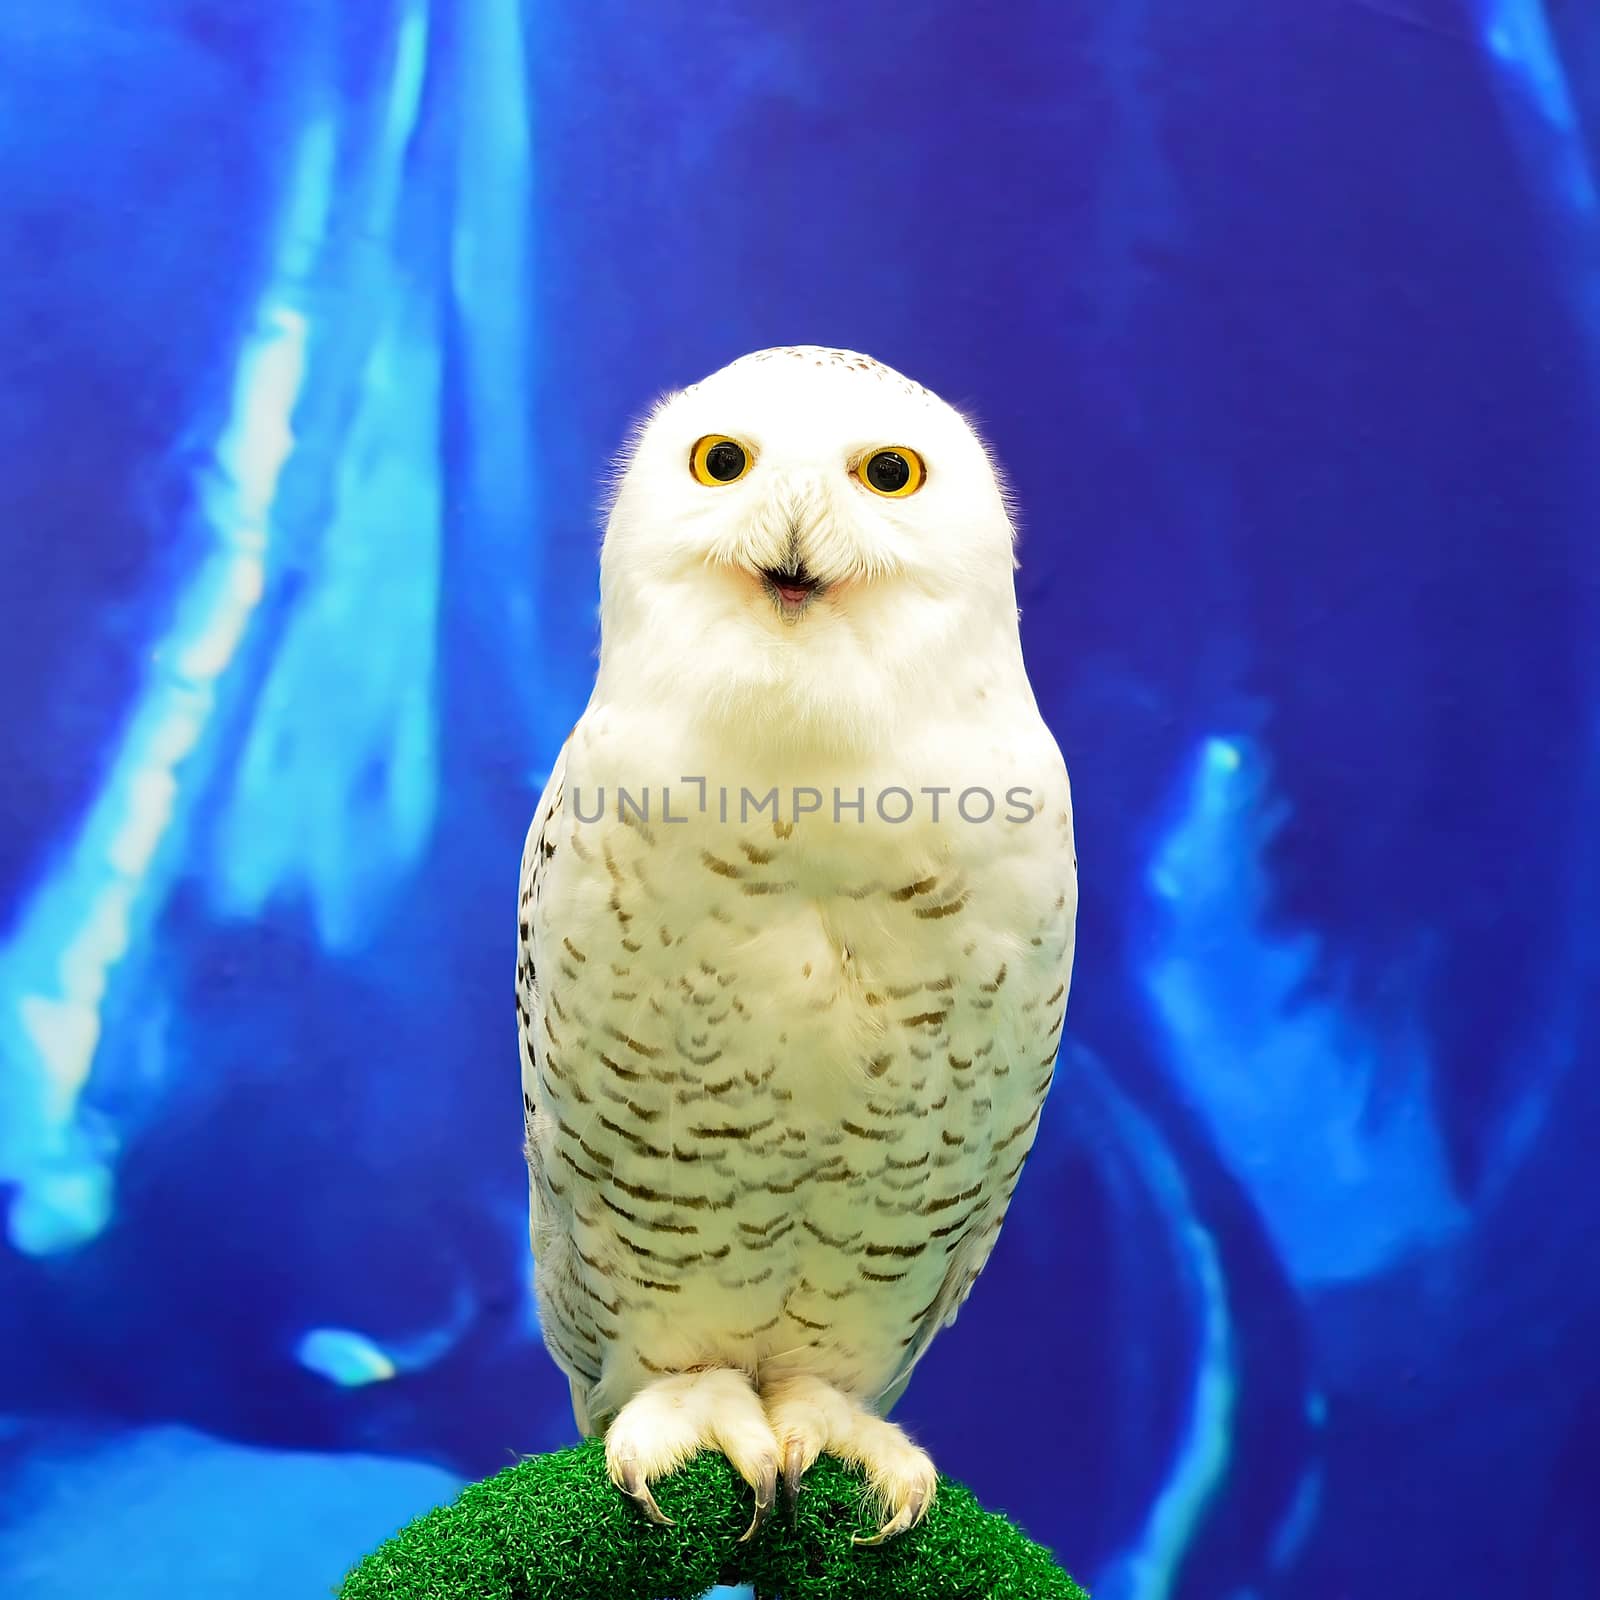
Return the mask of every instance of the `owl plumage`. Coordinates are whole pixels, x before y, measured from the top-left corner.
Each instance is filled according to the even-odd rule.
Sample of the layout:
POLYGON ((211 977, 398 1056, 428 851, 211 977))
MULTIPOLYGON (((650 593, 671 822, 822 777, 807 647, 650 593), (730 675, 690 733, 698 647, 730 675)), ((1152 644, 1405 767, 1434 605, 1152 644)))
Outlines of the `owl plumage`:
POLYGON ((656 407, 620 471, 602 555, 601 661, 593 698, 562 752, 529 831, 521 871, 517 997, 537 1296, 546 1345, 569 1378, 579 1427, 605 1433, 612 1477, 657 1516, 649 1485, 702 1447, 721 1448, 756 1490, 756 1521, 824 1449, 862 1464, 883 1505, 885 1537, 920 1518, 933 1491, 933 1465, 885 1416, 935 1334, 951 1321, 988 1257, 1037 1129, 1059 1042, 1073 955, 1076 873, 1067 772, 1026 681, 1017 628, 1010 518, 991 463, 969 425, 941 400, 866 357, 802 346, 749 356, 656 407))

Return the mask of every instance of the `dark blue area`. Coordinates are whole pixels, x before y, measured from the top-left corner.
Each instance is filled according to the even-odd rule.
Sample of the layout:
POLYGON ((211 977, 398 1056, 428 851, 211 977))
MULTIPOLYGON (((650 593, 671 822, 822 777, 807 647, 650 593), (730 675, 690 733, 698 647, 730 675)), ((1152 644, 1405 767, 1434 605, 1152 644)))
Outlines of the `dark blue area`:
POLYGON ((1600 886, 1600 455, 1600 12, 1533 0, 976 6, 547 5, 72 0, 0 21, 0 717, 9 731, 0 823, 0 1391, 1 1589, 42 1600, 85 1580, 70 1487, 139 1464, 142 1593, 177 1594, 195 1519, 237 1508, 344 1462, 356 1487, 275 1576, 254 1556, 203 1592, 276 1596, 324 1565, 330 1583, 384 1524, 571 1431, 565 1391, 531 1319, 510 995, 513 881, 526 818, 592 677, 598 512, 607 462, 652 398, 756 347, 808 341, 869 350, 971 412, 1020 502, 1023 630, 1034 683, 1073 772, 1084 895, 1067 1045, 1041 1139, 991 1267, 900 1407, 942 1466, 1055 1546, 1102 1600, 1525 1593, 1579 1600, 1600 1591, 1592 1486, 1600 1472, 1600 1191, 1593 1182, 1600 886), (193 1499, 214 1459, 219 1511, 193 1499))

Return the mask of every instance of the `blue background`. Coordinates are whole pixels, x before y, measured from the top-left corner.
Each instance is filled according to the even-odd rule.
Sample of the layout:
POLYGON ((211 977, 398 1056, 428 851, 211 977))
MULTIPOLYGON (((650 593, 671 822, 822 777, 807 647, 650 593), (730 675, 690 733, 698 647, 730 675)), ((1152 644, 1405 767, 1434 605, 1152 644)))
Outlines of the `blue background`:
POLYGON ((394 1525, 572 1427, 530 1308, 511 996, 514 881, 524 825, 592 677, 599 484, 629 421, 656 395, 766 344, 812 341, 868 350, 976 413, 1024 507, 1020 603, 1034 684, 1074 774, 1084 895, 1065 1061, 1009 1226, 973 1301, 921 1368, 901 1413, 943 1466, 1055 1547, 1101 1600, 1600 1594, 1600 1082, 1595 1074, 1600 917, 1599 11, 1553 0, 1045 0, 908 7, 463 0, 54 0, 0 12, 0 1193, 0 1589, 11 1599, 315 1596, 394 1525))

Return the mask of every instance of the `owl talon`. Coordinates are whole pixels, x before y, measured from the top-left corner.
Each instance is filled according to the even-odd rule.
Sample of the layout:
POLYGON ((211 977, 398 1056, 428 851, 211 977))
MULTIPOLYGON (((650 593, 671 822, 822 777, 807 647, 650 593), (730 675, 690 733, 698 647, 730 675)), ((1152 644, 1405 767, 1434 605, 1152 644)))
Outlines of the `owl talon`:
POLYGON ((873 1534, 854 1536, 855 1544, 870 1547, 883 1544, 921 1522, 935 1495, 938 1479, 931 1459, 897 1427, 874 1413, 861 1403, 823 1380, 803 1375, 774 1380, 764 1386, 762 1397, 774 1432, 782 1443, 783 1483, 793 1527, 794 1499, 802 1474, 822 1451, 863 1468, 868 1485, 886 1521, 873 1534))
POLYGON ((868 1536, 852 1535, 852 1543, 861 1547, 877 1547, 908 1530, 916 1520, 916 1512, 909 1502, 873 1534, 868 1536))
POLYGON ((799 1441, 791 1441, 785 1449, 780 1481, 785 1507, 785 1515, 791 1531, 797 1527, 798 1517, 798 1496, 801 1486, 801 1480, 808 1464, 805 1448, 799 1441))
POLYGON ((932 1475, 931 1462, 927 1462, 927 1476, 920 1481, 912 1481, 902 1487, 903 1498, 894 1514, 874 1534, 867 1536, 853 1536, 853 1543, 865 1547, 877 1547, 910 1530, 921 1522, 932 1500, 937 1481, 932 1475))
POLYGON ((653 1495, 647 1480, 635 1461, 627 1461, 619 1464, 621 1482, 620 1486, 639 1506, 650 1520, 659 1525, 668 1527, 676 1525, 661 1510, 653 1495))
POLYGON ((738 1542, 745 1543, 752 1539, 765 1521, 773 1506, 775 1498, 777 1473, 775 1463, 764 1463, 755 1485, 755 1507, 751 1522, 738 1542))
POLYGON ((883 1544, 914 1527, 922 1519, 930 1500, 930 1494, 920 1487, 912 1487, 904 1503, 892 1518, 870 1536, 853 1536, 853 1543, 866 1547, 874 1547, 883 1544))
POLYGON ((606 1463, 612 1481, 635 1501, 648 1519, 664 1527, 675 1524, 659 1510, 650 1484, 669 1476, 703 1450, 721 1450, 737 1473, 755 1489, 755 1513, 743 1539, 753 1538, 765 1519, 776 1497, 778 1446, 748 1377, 728 1368, 701 1368, 661 1378, 639 1391, 621 1408, 606 1431, 606 1463))

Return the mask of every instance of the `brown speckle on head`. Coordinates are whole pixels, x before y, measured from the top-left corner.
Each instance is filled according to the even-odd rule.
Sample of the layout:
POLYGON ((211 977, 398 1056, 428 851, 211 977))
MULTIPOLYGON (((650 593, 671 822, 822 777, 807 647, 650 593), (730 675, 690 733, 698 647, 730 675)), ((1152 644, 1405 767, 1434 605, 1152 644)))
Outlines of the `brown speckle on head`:
POLYGON ((882 382, 894 385, 913 397, 928 397, 927 389, 894 369, 863 353, 831 347, 803 345, 799 346, 775 347, 752 353, 731 364, 735 367, 786 358, 809 363, 817 369, 835 368, 871 376, 882 382))

